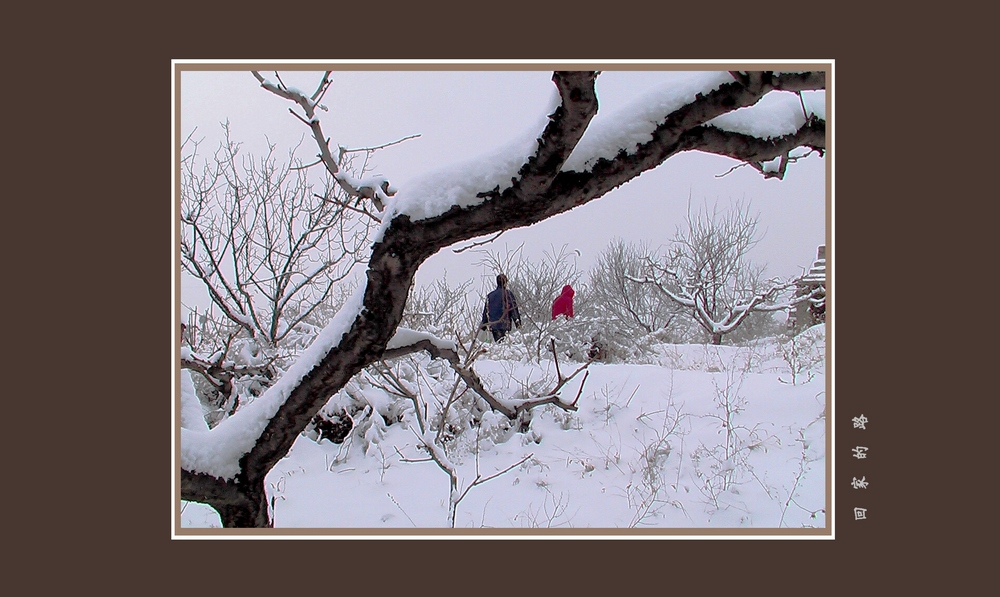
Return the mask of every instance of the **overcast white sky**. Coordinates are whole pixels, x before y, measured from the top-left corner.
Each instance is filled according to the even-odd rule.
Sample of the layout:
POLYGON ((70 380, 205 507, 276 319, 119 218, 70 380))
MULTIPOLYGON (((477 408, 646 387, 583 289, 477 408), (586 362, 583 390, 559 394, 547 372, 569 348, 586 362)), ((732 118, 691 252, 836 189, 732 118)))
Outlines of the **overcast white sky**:
MULTIPOLYGON (((488 248, 502 251, 523 244, 526 256, 539 259, 543 251, 564 246, 580 252, 577 267, 586 271, 613 237, 666 245, 683 219, 690 194, 694 206, 718 200, 723 207, 742 198, 760 212, 759 229, 765 236, 750 256, 756 263, 767 264, 767 275, 791 277, 802 273, 816 256, 816 247, 826 241, 826 160, 815 155, 791 165, 784 181, 767 180, 747 166, 719 178, 737 163, 731 159, 694 152, 671 157, 666 163, 595 201, 531 227, 507 231, 488 248)), ((331 111, 321 113, 324 130, 331 138, 331 146, 361 147, 379 145, 418 133, 420 137, 380 151, 374 155, 375 172, 386 175, 395 187, 403 188, 409 179, 489 152, 532 131, 540 133, 554 89, 550 71, 333 71, 334 82, 324 101, 331 111)), ((186 71, 181 75, 179 116, 182 138, 196 129, 195 137, 206 139, 202 154, 214 149, 221 137, 220 123, 229 119, 234 139, 243 142, 243 152, 260 153, 265 146, 265 138, 278 145, 279 155, 302 140, 301 159, 310 162, 317 151, 306 127, 287 111, 292 104, 262 89, 248 70, 186 71)), ((604 70, 597 81, 600 109, 597 118, 686 73, 666 70, 640 71, 604 70)), ((491 278, 493 274, 473 265, 482 257, 472 252, 457 254, 446 248, 426 262, 417 274, 418 287, 445 274, 453 285, 469 278, 491 278)), ((311 93, 320 80, 322 72, 278 70, 285 83, 311 93)), ((194 295, 195 286, 182 283, 183 304, 208 306, 194 295)), ((647 68, 670 69, 670 64, 647 68)))

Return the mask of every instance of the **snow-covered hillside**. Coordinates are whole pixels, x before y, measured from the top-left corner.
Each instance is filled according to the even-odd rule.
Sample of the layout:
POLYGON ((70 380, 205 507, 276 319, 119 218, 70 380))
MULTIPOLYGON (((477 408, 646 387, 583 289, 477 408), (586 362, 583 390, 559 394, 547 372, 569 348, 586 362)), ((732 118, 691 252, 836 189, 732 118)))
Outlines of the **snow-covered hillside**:
MULTIPOLYGON (((527 430, 508 430, 484 417, 481 432, 460 434, 448 456, 459 469, 460 493, 480 479, 459 501, 454 527, 478 529, 568 529, 680 529, 791 529, 827 527, 828 433, 824 327, 806 329, 792 344, 788 338, 763 339, 750 346, 659 345, 647 364, 591 364, 575 413, 549 405, 535 410, 527 430)), ((400 423, 388 424, 378 414, 342 445, 300 437, 289 454, 267 476, 275 528, 328 530, 331 535, 375 529, 447 529, 449 509, 449 477, 421 451, 405 409, 400 423)), ((515 396, 519 387, 556 378, 553 361, 510 360, 510 346, 495 346, 475 363, 477 372, 496 395, 515 396)), ((199 503, 182 503, 182 527, 221 527, 215 511, 199 503)), ((580 389, 581 375, 562 388, 563 402, 571 402, 580 389)), ((389 396, 369 393, 374 412, 390 408, 389 396)), ((564 375, 580 364, 560 361, 564 375)), ((407 401, 395 407, 413 409, 407 401)))

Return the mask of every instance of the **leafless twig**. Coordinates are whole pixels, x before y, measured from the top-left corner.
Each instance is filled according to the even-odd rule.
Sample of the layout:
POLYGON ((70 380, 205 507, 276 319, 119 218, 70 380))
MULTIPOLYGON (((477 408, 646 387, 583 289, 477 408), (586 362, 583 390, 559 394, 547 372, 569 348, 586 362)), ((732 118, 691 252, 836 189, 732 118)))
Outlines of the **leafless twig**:
POLYGON ((372 152, 399 144, 408 140, 421 137, 421 134, 412 134, 394 141, 375 146, 358 148, 347 148, 341 147, 340 149, 341 153, 349 153, 372 152))
POLYGON ((457 254, 476 247, 485 245, 491 243, 499 238, 505 231, 501 230, 489 239, 482 241, 475 242, 464 247, 457 249, 453 249, 453 252, 457 254))

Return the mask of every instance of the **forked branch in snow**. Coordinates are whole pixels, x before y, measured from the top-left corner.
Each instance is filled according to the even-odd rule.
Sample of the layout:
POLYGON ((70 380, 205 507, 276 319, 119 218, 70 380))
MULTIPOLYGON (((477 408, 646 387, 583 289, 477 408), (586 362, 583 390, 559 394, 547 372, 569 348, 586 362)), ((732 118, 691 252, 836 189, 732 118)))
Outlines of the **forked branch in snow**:
POLYGON ((555 339, 550 339, 550 345, 557 373, 557 382, 554 388, 548 394, 549 396, 557 399, 556 404, 565 410, 576 410, 576 405, 582 392, 587 377, 590 371, 586 371, 575 399, 570 404, 566 404, 558 400, 558 393, 564 386, 581 372, 587 369, 593 361, 589 360, 578 368, 567 377, 563 377, 560 371, 558 363, 558 356, 555 344, 555 339))
MULTIPOLYGON (((411 340, 405 343, 390 342, 390 346, 383 354, 383 361, 419 352, 427 352, 431 357, 446 360, 466 386, 486 401, 493 410, 499 412, 512 420, 518 419, 521 414, 543 405, 552 404, 564 410, 574 412, 588 374, 586 374, 575 399, 570 403, 564 402, 559 395, 560 390, 581 372, 589 366, 590 361, 580 367, 569 376, 564 378, 560 373, 554 387, 549 391, 537 397, 516 400, 499 398, 493 395, 485 386, 473 368, 472 363, 463 364, 461 359, 453 344, 433 337, 428 334, 418 334, 409 330, 401 330, 397 337, 405 337, 411 340)), ((553 342, 553 355, 555 356, 554 340, 553 342)), ((558 370, 558 360, 556 366, 558 370)))
MULTIPOLYGON (((498 477, 515 468, 533 456, 532 453, 504 469, 484 477, 479 468, 479 451, 476 449, 476 476, 463 490, 458 466, 448 456, 443 445, 441 432, 447 419, 448 410, 454 402, 451 398, 443 407, 440 414, 439 429, 437 434, 432 433, 428 416, 428 407, 425 401, 404 383, 389 369, 385 368, 381 373, 398 393, 411 401, 416 419, 416 429, 411 429, 420 445, 429 455, 429 459, 417 459, 406 457, 396 449, 403 462, 418 462, 430 460, 449 476, 449 499, 448 526, 454 529, 458 506, 471 489, 498 477)), ((424 338, 414 343, 392 349, 396 356, 405 355, 417 350, 426 350, 432 354, 440 354, 438 345, 442 342, 424 338)), ((404 336, 409 336, 411 331, 405 330, 404 336)), ((444 347, 445 352, 452 349, 444 347)))
POLYGON ((452 510, 450 517, 451 526, 454 527, 458 507, 460 503, 466 496, 470 490, 491 480, 497 478, 518 467, 535 455, 533 453, 529 453, 520 460, 499 471, 485 477, 483 477, 479 469, 479 453, 477 450, 476 457, 476 477, 469 483, 467 487, 463 490, 451 500, 452 510))

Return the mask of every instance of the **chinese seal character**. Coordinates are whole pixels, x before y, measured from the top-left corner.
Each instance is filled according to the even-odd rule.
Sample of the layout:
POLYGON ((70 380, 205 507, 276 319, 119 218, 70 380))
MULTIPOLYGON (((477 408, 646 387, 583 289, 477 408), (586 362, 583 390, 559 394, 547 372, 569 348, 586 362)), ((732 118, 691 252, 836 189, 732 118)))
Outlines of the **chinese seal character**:
POLYGON ((858 459, 863 459, 867 457, 866 451, 867 453, 868 448, 866 447, 859 446, 854 448, 853 447, 854 457, 858 459))
POLYGON ((865 508, 859 508, 854 508, 855 520, 862 520, 866 519, 866 515, 867 509, 865 508))
POLYGON ((869 486, 864 476, 859 480, 855 476, 851 483, 852 487, 856 489, 865 489, 869 486))
POLYGON ((858 417, 852 419, 853 423, 853 427, 856 429, 861 428, 859 429, 866 430, 865 424, 869 421, 863 414, 858 417))

